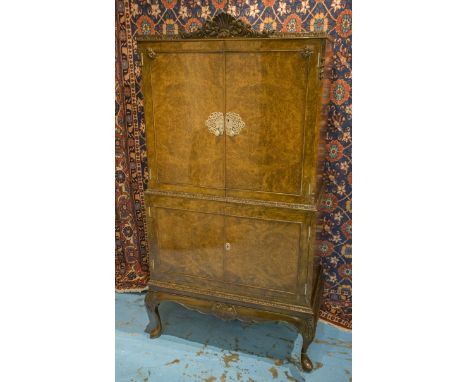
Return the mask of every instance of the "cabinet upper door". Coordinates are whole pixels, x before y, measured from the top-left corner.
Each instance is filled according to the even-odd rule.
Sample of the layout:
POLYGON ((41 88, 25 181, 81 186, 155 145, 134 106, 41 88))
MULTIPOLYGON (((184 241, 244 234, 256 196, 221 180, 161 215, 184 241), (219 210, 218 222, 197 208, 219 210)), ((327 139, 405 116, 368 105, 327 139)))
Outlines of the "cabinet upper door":
POLYGON ((320 45, 317 40, 282 40, 273 39, 262 41, 256 40, 226 41, 226 114, 227 118, 226 145, 226 192, 228 196, 254 198, 292 202, 304 202, 311 193, 310 185, 312 181, 314 127, 316 122, 318 109, 316 89, 319 85, 316 73, 317 57, 320 45), (229 127, 230 123, 233 127, 230 132, 229 127))
POLYGON ((160 42, 143 46, 144 63, 143 70, 143 83, 147 145, 150 174, 149 188, 154 189, 187 192, 206 193, 224 196, 225 143, 223 134, 216 135, 216 116, 224 110, 224 56, 221 42, 160 42), (211 133, 206 124, 210 117, 212 126, 211 133))

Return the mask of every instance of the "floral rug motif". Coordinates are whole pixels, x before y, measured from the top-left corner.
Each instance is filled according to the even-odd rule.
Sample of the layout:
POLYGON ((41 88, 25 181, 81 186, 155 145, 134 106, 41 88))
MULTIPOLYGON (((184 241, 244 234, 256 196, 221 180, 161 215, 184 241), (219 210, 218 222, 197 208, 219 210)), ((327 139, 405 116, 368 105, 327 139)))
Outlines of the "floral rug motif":
POLYGON ((116 241, 116 290, 121 291, 136 291, 145 289, 149 277, 148 254, 143 196, 148 180, 141 86, 141 74, 135 39, 136 34, 177 34, 181 31, 191 31, 220 12, 226 12, 240 18, 260 31, 296 32, 325 31, 334 38, 334 56, 331 83, 325 170, 329 185, 321 206, 325 213, 323 219, 324 230, 319 247, 325 274, 325 284, 320 317, 339 326, 350 329, 352 320, 351 305, 352 278, 351 233, 351 124, 352 113, 351 92, 352 73, 351 68, 352 9, 350 0, 329 0, 307 1, 285 0, 116 0, 116 130, 115 134, 116 154, 116 241))

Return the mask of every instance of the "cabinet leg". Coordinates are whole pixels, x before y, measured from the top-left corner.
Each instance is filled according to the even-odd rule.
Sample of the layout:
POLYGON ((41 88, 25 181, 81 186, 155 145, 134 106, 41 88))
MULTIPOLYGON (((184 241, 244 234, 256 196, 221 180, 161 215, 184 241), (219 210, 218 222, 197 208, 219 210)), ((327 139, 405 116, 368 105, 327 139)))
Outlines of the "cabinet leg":
POLYGON ((313 369, 313 365, 310 359, 307 354, 308 347, 312 342, 314 338, 315 334, 316 324, 317 320, 313 318, 309 319, 304 319, 301 324, 299 328, 301 334, 303 338, 303 342, 301 352, 301 364, 304 371, 309 372, 313 369))
POLYGON ((149 323, 148 328, 150 331, 150 338, 158 338, 161 334, 162 328, 162 324, 158 309, 160 302, 157 297, 157 293, 152 291, 148 291, 145 297, 145 303, 149 319, 149 323))

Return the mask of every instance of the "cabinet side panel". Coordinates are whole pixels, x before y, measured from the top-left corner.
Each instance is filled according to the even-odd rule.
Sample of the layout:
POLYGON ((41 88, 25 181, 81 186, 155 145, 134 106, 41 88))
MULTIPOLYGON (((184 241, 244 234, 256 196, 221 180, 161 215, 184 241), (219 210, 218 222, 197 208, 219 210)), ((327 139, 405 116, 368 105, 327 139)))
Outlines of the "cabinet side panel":
POLYGON ((315 167, 315 187, 316 201, 320 197, 320 193, 323 192, 323 186, 324 182, 323 175, 323 170, 325 154, 326 130, 328 119, 330 92, 330 84, 332 61, 332 42, 327 40, 323 42, 321 57, 319 64, 319 75, 321 83, 319 98, 319 111, 317 114, 319 118, 316 124, 315 141, 314 146, 316 149, 316 154, 314 159, 315 167))

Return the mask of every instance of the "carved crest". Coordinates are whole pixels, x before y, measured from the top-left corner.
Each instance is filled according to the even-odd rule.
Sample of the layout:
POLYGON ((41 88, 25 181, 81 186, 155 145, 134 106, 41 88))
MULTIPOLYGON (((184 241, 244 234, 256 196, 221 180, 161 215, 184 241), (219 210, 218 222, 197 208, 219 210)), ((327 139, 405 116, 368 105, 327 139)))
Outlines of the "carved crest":
POLYGON ((267 37, 274 33, 274 31, 267 31, 259 32, 254 30, 252 26, 242 21, 235 18, 231 15, 226 13, 220 13, 211 20, 208 20, 196 30, 192 32, 181 32, 181 37, 186 39, 193 38, 216 38, 239 37, 267 37))
POLYGON ((222 319, 227 320, 232 320, 237 318, 237 312, 234 305, 231 305, 217 302, 213 304, 212 309, 213 314, 222 319))

